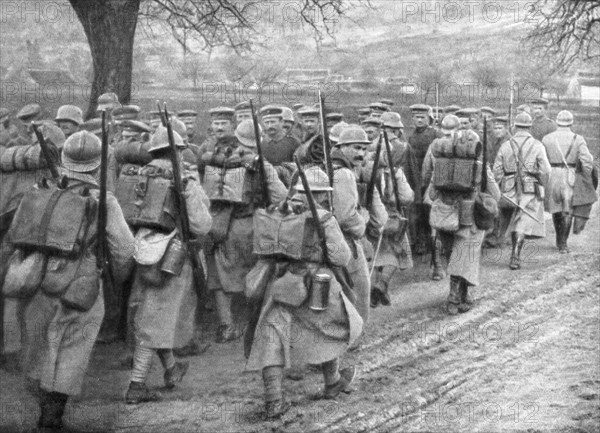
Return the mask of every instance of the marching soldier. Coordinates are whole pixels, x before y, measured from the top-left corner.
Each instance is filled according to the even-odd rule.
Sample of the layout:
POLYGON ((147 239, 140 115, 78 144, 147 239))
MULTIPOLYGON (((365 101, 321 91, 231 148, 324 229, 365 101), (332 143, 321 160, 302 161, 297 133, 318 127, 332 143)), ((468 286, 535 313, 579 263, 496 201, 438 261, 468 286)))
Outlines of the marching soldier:
POLYGON ((369 152, 374 152, 377 146, 381 132, 381 130, 383 123, 380 118, 369 117, 362 121, 361 124, 366 133, 368 138, 371 142, 368 149, 369 152))
POLYGON ((245 120, 252 119, 251 105, 250 105, 249 101, 244 101, 235 105, 234 109, 235 113, 234 116, 236 124, 238 125, 245 120))
POLYGON ((552 132, 556 131, 557 128, 555 123, 547 115, 547 110, 549 103, 548 99, 538 98, 531 101, 531 113, 533 118, 533 122, 531 128, 531 134, 535 140, 541 141, 547 135, 552 132))
POLYGON ((556 244, 561 254, 568 253, 567 240, 572 226, 573 204, 573 196, 582 192, 574 190, 575 182, 575 172, 578 168, 583 176, 591 176, 593 165, 593 158, 583 137, 572 132, 573 116, 570 111, 562 111, 558 114, 556 122, 558 126, 557 130, 545 136, 542 141, 551 167, 545 200, 545 210, 552 214, 556 235, 556 244))
MULTIPOLYGON (((513 212, 513 207, 503 207, 504 202, 500 201, 499 214, 495 222, 493 231, 487 234, 484 246, 496 247, 499 248, 503 246, 505 241, 506 231, 513 212)), ((493 124, 492 139, 488 141, 488 161, 495 161, 501 145, 511 139, 511 135, 509 131, 509 120, 507 116, 493 118, 493 124)))
POLYGON ((83 115, 81 110, 79 107, 72 105, 64 105, 59 107, 55 121, 56 123, 61 129, 65 135, 66 138, 70 137, 74 132, 78 131, 79 127, 83 122, 83 115))
MULTIPOLYGON (((282 390, 283 369, 291 367, 292 363, 307 363, 321 367, 325 385, 321 398, 334 399, 342 392, 350 392, 350 386, 356 374, 355 367, 340 368, 340 359, 362 332, 363 321, 329 266, 346 266, 350 261, 352 253, 336 220, 325 209, 330 189, 328 176, 315 166, 306 169, 306 177, 315 202, 316 211, 325 237, 320 244, 312 245, 310 249, 319 253, 307 254, 302 260, 292 259, 261 259, 256 266, 273 268, 272 276, 267 283, 261 310, 246 368, 250 370, 261 370, 264 385, 265 414, 267 419, 280 418, 291 406, 285 401, 282 390), (320 286, 326 284, 330 287, 323 303, 316 305, 308 299, 308 292, 314 293, 321 290, 320 286), (327 247, 327 263, 321 246, 323 242, 327 247), (290 332, 299 336, 292 341, 290 332)), ((308 201, 303 184, 299 179, 295 194, 286 204, 273 212, 301 215, 309 210, 308 201)), ((297 235, 297 244, 304 244, 303 233, 296 230, 288 235, 297 235)))
POLYGON ((300 135, 301 131, 299 126, 295 120, 293 111, 288 107, 283 106, 282 108, 283 129, 286 136, 290 136, 294 138, 300 142, 300 135))
POLYGON ((369 211, 361 213, 357 183, 357 171, 365 162, 366 149, 370 142, 367 138, 366 133, 359 127, 348 127, 342 131, 331 156, 334 172, 332 202, 333 213, 352 251, 352 257, 347 267, 356 292, 356 307, 364 322, 368 322, 370 303, 370 282, 368 272, 368 267, 362 241, 366 233, 368 222, 374 232, 378 233, 388 217, 381 214, 386 212, 379 199, 374 219, 369 218, 369 211))
POLYGON ((235 110, 228 107, 217 107, 209 110, 209 114, 211 118, 211 123, 210 128, 213 135, 209 136, 200 146, 199 153, 201 156, 207 152, 213 152, 216 146, 219 141, 229 141, 234 135, 234 118, 235 110))
POLYGON ((482 186, 482 170, 469 170, 470 179, 460 179, 464 183, 458 188, 454 179, 450 179, 445 163, 454 164, 451 160, 456 158, 453 150, 446 154, 445 149, 461 148, 461 153, 470 158, 460 161, 482 167, 482 163, 475 151, 479 138, 472 130, 458 131, 459 123, 456 116, 448 115, 442 122, 442 131, 444 135, 433 143, 428 154, 433 160, 433 171, 438 174, 433 176, 426 193, 426 198, 432 202, 431 215, 431 227, 436 229, 448 262, 447 272, 450 276, 450 288, 445 310, 452 315, 465 312, 471 309, 473 302, 468 292, 469 287, 477 286, 479 282, 481 248, 485 232, 484 222, 488 224, 497 210, 497 202, 500 198, 500 194, 489 168, 484 171, 487 181, 487 187, 482 186), (473 205, 479 195, 485 212, 479 211, 473 205), (445 219, 449 205, 455 219, 445 219), (447 224, 451 220, 458 223, 447 224))
POLYGON ((187 142, 194 145, 199 146, 201 145, 202 141, 198 135, 196 129, 196 124, 198 113, 193 110, 180 110, 177 114, 177 118, 183 122, 186 127, 187 137, 187 142))
POLYGON ((509 269, 516 270, 521 268, 520 255, 526 238, 545 238, 544 201, 544 188, 547 183, 550 167, 543 144, 531 136, 532 119, 527 113, 521 113, 515 119, 515 135, 501 146, 494 164, 494 174, 496 181, 500 183, 502 195, 502 207, 510 206, 514 209, 508 229, 511 233, 512 250, 509 269))
MULTIPOLYGON (((25 370, 31 386, 39 385, 38 395, 41 412, 37 426, 44 431, 61 431, 65 407, 69 398, 80 393, 92 351, 105 310, 101 282, 97 273, 96 262, 96 215, 90 215, 81 204, 79 210, 69 207, 73 215, 83 215, 83 220, 56 222, 65 225, 66 230, 80 230, 82 226, 87 228, 82 242, 83 248, 74 260, 44 252, 47 258, 46 272, 40 287, 28 302, 25 312, 25 320, 27 337, 25 352, 25 370), (75 277, 69 273, 75 265, 77 270, 75 277)), ((68 186, 64 194, 71 193, 98 202, 98 178, 101 155, 101 143, 97 137, 85 131, 74 133, 65 143, 62 152, 62 174, 68 178, 68 186)), ((128 275, 131 269, 133 250, 133 237, 126 224, 121 210, 113 195, 109 193, 107 197, 107 241, 115 279, 119 280, 128 275)), ((29 221, 15 219, 14 229, 29 221)), ((45 206, 48 201, 29 201, 45 206)), ((29 198, 25 193, 22 203, 29 198)), ((39 211, 44 212, 46 206, 39 211)))
POLYGON ((267 161, 276 166, 286 162, 292 163, 293 154, 301 143, 291 135, 287 135, 283 128, 284 124, 283 119, 283 108, 276 106, 270 105, 264 107, 260 110, 260 114, 262 122, 265 128, 266 134, 264 141, 262 142, 264 154, 267 161))
POLYGON ((429 116, 431 112, 431 107, 423 104, 416 104, 410 107, 414 129, 408 136, 408 142, 412 149, 419 172, 415 175, 419 178, 418 184, 410 184, 415 193, 414 208, 414 213, 409 216, 411 223, 411 242, 414 246, 415 253, 421 255, 427 253, 431 248, 430 242, 431 234, 431 230, 429 226, 429 212, 428 208, 421 200, 427 184, 420 184, 421 173, 425 156, 430 145, 438 136, 438 132, 429 125, 429 116))
MULTIPOLYGON (((138 304, 134 320, 135 337, 136 341, 130 383, 125 399, 127 404, 136 404, 160 399, 160 395, 149 391, 145 384, 151 365, 154 352, 158 355, 165 371, 164 376, 165 386, 171 388, 181 381, 189 366, 188 362, 176 362, 173 353, 173 348, 182 346, 193 338, 196 301, 196 293, 194 286, 191 261, 183 249, 180 230, 172 216, 177 214, 176 209, 170 209, 168 213, 170 219, 168 223, 161 220, 166 228, 139 228, 135 238, 136 247, 135 258, 137 263, 133 286, 133 292, 138 304), (178 269, 162 269, 166 264, 181 263, 178 269), (171 262, 165 257, 172 257, 171 262)), ((183 194, 189 217, 190 231, 195 236, 205 235, 210 228, 212 219, 208 209, 209 201, 193 172, 183 171, 184 189, 183 194)), ((160 127, 152 138, 149 150, 153 160, 143 168, 151 171, 157 175, 167 176, 172 169, 167 129, 160 127)), ((180 150, 185 148, 182 138, 174 131, 175 144, 180 150)), ((147 196, 156 193, 148 186, 147 196)), ((161 198, 156 194, 155 199, 161 198)))
POLYGON ((344 115, 341 113, 334 112, 330 113, 327 113, 325 117, 327 125, 327 131, 330 132, 332 127, 336 124, 341 122, 344 121, 344 115))
POLYGON ((113 146, 122 140, 122 122, 125 120, 137 120, 140 112, 140 107, 136 105, 122 105, 112 110, 112 116, 115 133, 111 137, 109 133, 109 143, 113 146))
POLYGON ((321 164, 323 161, 323 145, 322 136, 320 133, 320 111, 313 107, 304 107, 298 111, 300 119, 303 135, 302 143, 295 153, 299 158, 302 164, 321 164))
MULTIPOLYGON (((261 179, 256 150, 256 141, 252 120, 245 120, 236 128, 235 137, 220 138, 213 152, 207 152, 201 158, 203 182, 206 191, 211 201, 211 215, 213 215, 213 226, 209 235, 212 245, 205 249, 208 278, 208 289, 214 292, 220 324, 216 341, 220 343, 226 343, 241 337, 241 330, 234 324, 231 306, 233 295, 243 293, 246 274, 255 264, 257 259, 252 250, 253 216, 255 209, 267 199, 263 197, 261 179), (234 174, 227 177, 227 173, 234 174)), ((265 160, 266 183, 272 204, 277 205, 285 199, 287 190, 276 174, 272 165, 265 160)))

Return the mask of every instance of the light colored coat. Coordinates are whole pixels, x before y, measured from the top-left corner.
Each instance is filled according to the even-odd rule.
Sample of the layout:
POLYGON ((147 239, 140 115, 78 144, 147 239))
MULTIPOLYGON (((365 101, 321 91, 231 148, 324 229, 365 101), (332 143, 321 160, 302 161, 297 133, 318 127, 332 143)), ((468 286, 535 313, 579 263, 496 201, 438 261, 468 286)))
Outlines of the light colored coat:
MULTIPOLYGON (((339 283, 332 277, 327 307, 326 311, 314 311, 310 309, 308 299, 298 307, 293 307, 279 303, 273 299, 271 291, 273 280, 268 284, 250 355, 246 366, 247 370, 258 370, 268 366, 282 366, 289 367, 293 364, 320 364, 340 357, 359 336, 362 331, 363 321, 354 306, 343 292, 339 283)), ((334 266, 345 266, 350 259, 351 252, 337 223, 331 224, 325 232, 329 259, 334 266)), ((303 272, 307 271, 332 274, 326 267, 317 263, 307 263, 303 272)), ((328 213, 320 208, 318 217, 322 218, 328 213)))
MULTIPOLYGON (((186 257, 183 268, 179 276, 165 276, 162 284, 154 285, 144 279, 143 268, 137 266, 133 286, 133 294, 139 303, 134 321, 135 338, 138 343, 145 347, 156 349, 162 348, 166 349, 183 346, 190 340, 193 334, 195 312, 197 301, 190 259, 186 257)), ((209 232, 211 225, 211 217, 208 210, 209 204, 208 198, 194 174, 186 173, 188 180, 184 194, 192 235, 199 236, 209 232)), ((170 167, 170 161, 160 160, 155 160, 150 164, 170 167)))
MULTIPOLYGON (((40 291, 32 298, 25 311, 25 320, 27 335, 24 356, 25 371, 30 378, 39 382, 43 389, 50 392, 58 392, 69 395, 76 395, 80 393, 93 347, 104 316, 104 302, 101 286, 99 295, 90 310, 82 312, 65 307, 58 298, 50 297, 40 291)), ((115 197, 110 192, 107 196, 107 240, 115 278, 119 280, 128 275, 133 264, 134 240, 115 197)))
POLYGON ((583 137, 572 132, 570 128, 559 127, 558 130, 549 134, 544 137, 543 142, 551 168, 550 175, 548 181, 545 202, 545 207, 546 211, 552 213, 565 212, 572 213, 573 185, 568 183, 568 172, 572 170, 572 178, 574 181, 574 173, 578 162, 580 162, 583 173, 587 175, 591 173, 593 165, 593 158, 583 137), (568 167, 565 167, 563 161, 567 161, 568 167))
POLYGON ((534 215, 540 221, 537 222, 526 214, 517 210, 507 231, 522 233, 529 238, 538 238, 545 237, 545 224, 543 200, 534 193, 518 193, 517 189, 518 185, 517 176, 517 153, 522 164, 520 164, 524 179, 529 180, 536 179, 528 173, 533 173, 538 176, 542 186, 546 186, 550 167, 544 146, 527 131, 522 130, 516 132, 512 139, 502 144, 494 162, 494 178, 500 185, 501 192, 534 215))

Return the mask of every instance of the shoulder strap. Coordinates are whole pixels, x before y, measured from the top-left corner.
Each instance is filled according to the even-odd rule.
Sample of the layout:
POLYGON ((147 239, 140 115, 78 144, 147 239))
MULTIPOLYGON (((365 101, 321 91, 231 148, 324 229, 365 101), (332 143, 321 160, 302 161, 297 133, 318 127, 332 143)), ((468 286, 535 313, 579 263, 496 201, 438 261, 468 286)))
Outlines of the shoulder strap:
POLYGON ((40 222, 40 226, 38 242, 39 245, 45 245, 48 228, 51 218, 58 201, 65 190, 58 189, 53 192, 48 201, 45 208, 40 222))
MULTIPOLYGON (((567 160, 570 154, 573 149, 577 139, 577 134, 574 134, 573 137, 571 144, 567 152, 565 157, 563 159, 567 160)), ((566 165, 566 162, 565 163, 566 165)))

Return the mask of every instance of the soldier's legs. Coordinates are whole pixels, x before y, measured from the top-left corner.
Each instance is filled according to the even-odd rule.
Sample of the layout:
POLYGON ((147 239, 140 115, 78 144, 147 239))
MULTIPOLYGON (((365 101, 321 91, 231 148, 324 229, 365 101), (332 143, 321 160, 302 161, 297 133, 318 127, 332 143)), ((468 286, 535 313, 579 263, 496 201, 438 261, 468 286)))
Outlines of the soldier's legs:
POLYGON ((573 217, 569 214, 565 212, 562 216, 561 239, 561 245, 559 248, 559 252, 562 254, 568 253, 569 251, 567 244, 568 239, 572 225, 573 217))
POLYGON ((513 270, 517 270, 521 268, 521 264, 520 257, 525 238, 525 235, 522 233, 514 231, 511 234, 512 247, 511 256, 509 267, 513 270))
POLYGON ((449 293, 446 304, 446 311, 451 315, 455 315, 459 313, 459 306, 461 302, 461 286, 462 278, 458 276, 452 275, 450 277, 450 286, 449 293))
POLYGON ((266 418, 271 419, 279 418, 289 409, 289 405, 284 401, 282 391, 283 369, 283 365, 274 365, 262 368, 262 373, 264 389, 265 411, 266 418))
POLYGON ((553 213, 552 215, 553 223, 555 231, 556 244, 557 248, 561 249, 562 233, 562 229, 563 221, 562 214, 563 213, 559 212, 557 213, 553 213))
POLYGON ((133 366, 130 377, 130 384, 125 397, 126 404, 136 404, 146 402, 157 401, 161 399, 160 394, 152 392, 147 388, 145 383, 152 364, 152 359, 155 352, 154 349, 143 346, 138 342, 135 347, 133 361, 133 366))
POLYGON ((444 271, 442 261, 442 242, 437 233, 431 238, 432 246, 432 280, 437 281, 443 279, 444 275, 444 271))
POLYGON ((377 278, 374 283, 371 292, 371 297, 375 296, 376 298, 382 305, 387 306, 391 305, 391 299, 389 295, 389 284, 393 276, 397 269, 397 266, 381 266, 383 267, 378 267, 377 278))
POLYGON ((371 289, 368 265, 362 247, 357 244, 356 251, 356 258, 353 257, 348 265, 348 270, 352 279, 356 296, 356 308, 362 319, 365 324, 368 322, 369 314, 371 289))

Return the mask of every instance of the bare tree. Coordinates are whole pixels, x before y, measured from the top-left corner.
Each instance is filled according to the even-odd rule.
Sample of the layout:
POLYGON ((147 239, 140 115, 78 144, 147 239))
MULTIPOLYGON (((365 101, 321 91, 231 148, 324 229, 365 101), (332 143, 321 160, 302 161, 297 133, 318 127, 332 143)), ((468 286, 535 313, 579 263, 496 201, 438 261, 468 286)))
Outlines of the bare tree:
POLYGON ((565 71, 571 66, 579 61, 594 63, 600 59, 600 5, 599 1, 583 0, 537 0, 531 6, 530 14, 532 19, 537 21, 534 27, 527 35, 524 40, 532 49, 533 53, 539 56, 553 59, 552 72, 565 71))
POLYGON ((418 82, 421 89, 422 97, 422 102, 426 104, 431 94, 435 99, 435 90, 437 85, 439 91, 442 92, 443 87, 452 80, 452 72, 449 65, 441 62, 435 62, 431 61, 422 65, 416 69, 418 82))
MULTIPOLYGON (((102 92, 114 91, 124 103, 130 102, 131 94, 132 60, 135 32, 139 20, 150 28, 159 25, 170 31, 180 44, 187 47, 191 39, 196 41, 204 50, 219 46, 229 46, 239 53, 252 48, 252 35, 256 27, 256 22, 247 18, 259 3, 248 0, 69 0, 82 25, 90 47, 94 69, 94 74, 87 117, 91 117, 95 111, 97 98, 102 92)), ((301 0, 295 4, 301 22, 306 24, 318 35, 333 34, 337 17, 344 15, 349 8, 353 7, 353 3, 340 0, 301 0)))

